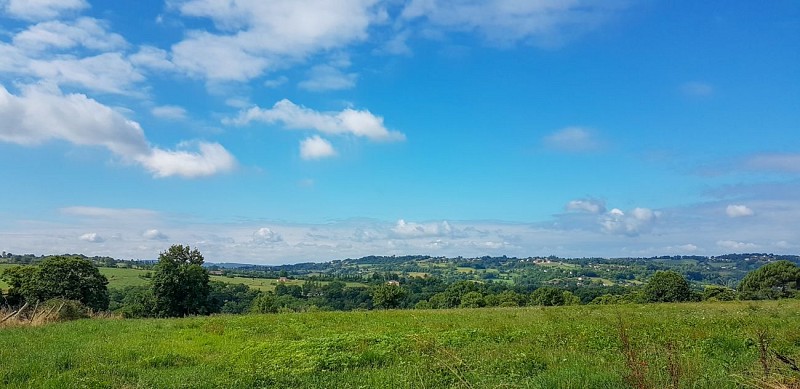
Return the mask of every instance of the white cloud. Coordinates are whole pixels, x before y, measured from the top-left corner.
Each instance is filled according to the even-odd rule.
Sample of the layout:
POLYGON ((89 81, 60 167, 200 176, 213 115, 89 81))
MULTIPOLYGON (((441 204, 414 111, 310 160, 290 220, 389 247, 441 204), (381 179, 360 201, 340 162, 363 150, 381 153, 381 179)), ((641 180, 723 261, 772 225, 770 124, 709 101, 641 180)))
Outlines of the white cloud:
POLYGON ((333 134, 338 135, 349 134, 378 141, 395 141, 404 140, 405 136, 399 132, 389 130, 384 126, 382 117, 374 115, 366 110, 358 110, 347 108, 338 112, 321 112, 297 105, 285 99, 278 102, 270 109, 264 109, 257 107, 253 107, 240 113, 236 118, 223 121, 226 123, 244 125, 256 121, 272 124, 278 122, 291 129, 315 130, 327 134, 333 134))
POLYGON ((278 233, 269 228, 263 227, 256 230, 253 234, 252 238, 253 242, 261 244, 270 243, 275 243, 282 242, 283 240, 282 236, 278 233))
POLYGON ((88 17, 83 17, 73 21, 48 21, 31 26, 13 37, 13 44, 27 51, 39 52, 45 50, 62 50, 83 47, 91 50, 108 51, 123 48, 128 44, 121 35, 109 32, 107 24, 100 20, 88 17))
POLYGON ((96 233, 85 233, 79 237, 80 240, 93 243, 100 243, 105 241, 105 239, 96 233))
POLYGON ((138 67, 157 71, 172 70, 176 67, 169 59, 168 52, 162 49, 150 46, 141 46, 138 52, 129 56, 128 59, 132 64, 138 67))
POLYGON ((689 253, 693 253, 698 251, 699 247, 693 244, 685 244, 676 247, 679 251, 689 253))
POLYGON ((345 73, 339 68, 329 65, 318 65, 311 68, 308 74, 308 79, 299 83, 298 86, 303 89, 314 91, 341 90, 353 88, 356 84, 357 77, 357 73, 345 73))
POLYGON ((168 236, 160 231, 156 229, 150 229, 145 231, 142 235, 143 238, 149 240, 167 240, 168 236))
POLYGON ((336 156, 337 154, 330 142, 316 135, 315 136, 309 137, 300 142, 300 157, 307 160, 319 159, 336 156))
POLYGON ((587 212, 593 214, 597 214, 605 212, 605 205, 603 201, 594 199, 582 199, 578 200, 571 200, 566 206, 567 211, 576 211, 587 212))
POLYGON ((800 154, 789 154, 791 153, 777 154, 761 154, 750 157, 746 162, 747 167, 757 170, 775 171, 789 173, 800 173, 800 154))
POLYGON ((177 120, 181 120, 186 119, 187 114, 185 109, 178 106, 168 105, 151 108, 151 113, 155 116, 164 119, 177 120))
POLYGON ((9 16, 26 20, 40 20, 53 19, 58 17, 65 13, 78 11, 89 7, 87 0, 6 0, 0 2, 4 10, 9 16))
POLYGON ((133 85, 144 80, 145 78, 121 53, 110 52, 94 56, 76 59, 69 57, 42 60, 36 59, 30 61, 27 71, 36 76, 49 82, 83 87, 93 91, 120 94, 134 94, 141 93, 134 90, 133 85))
POLYGON ((20 96, 12 95, 0 84, 0 141, 29 145, 36 145, 46 141, 58 139, 84 146, 104 146, 116 154, 123 156, 133 156, 148 153, 148 144, 138 123, 127 119, 119 113, 82 94, 62 94, 59 89, 41 85, 24 87, 20 96))
POLYGON ((616 207, 606 213, 600 222, 603 231, 612 234, 621 234, 629 236, 637 236, 642 233, 649 232, 652 228, 656 221, 660 216, 660 212, 645 208, 638 208, 638 207, 626 213, 616 207))
POLYGON ((392 234, 396 237, 401 238, 436 237, 451 235, 454 231, 450 224, 446 221, 442 221, 441 223, 429 223, 425 224, 410 222, 400 219, 391 230, 392 234))
POLYGON ((402 11, 402 18, 408 21, 422 20, 426 29, 437 31, 453 31, 476 32, 492 43, 506 45, 520 42, 542 46, 556 46, 584 33, 595 29, 615 16, 628 6, 629 1, 611 0, 596 1, 592 0, 545 1, 513 0, 489 0, 483 1, 461 0, 411 0, 402 11))
POLYGON ((679 88, 682 93, 688 96, 695 97, 708 97, 714 94, 714 87, 710 84, 703 82, 698 82, 688 82, 681 84, 680 88, 679 88))
POLYGON ((166 150, 154 147, 149 154, 136 157, 136 160, 152 173, 156 177, 160 178, 174 176, 193 178, 213 175, 233 170, 236 166, 236 160, 224 147, 217 143, 191 142, 180 145, 184 147, 192 145, 196 146, 197 152, 184 149, 174 150, 166 150))
POLYGON ((380 14, 372 8, 377 0, 342 0, 333 2, 325 0, 298 1, 288 0, 263 1, 259 0, 178 0, 170 2, 172 6, 185 16, 211 19, 220 33, 198 31, 190 33, 186 39, 173 46, 174 63, 188 73, 214 80, 245 81, 259 76, 271 67, 283 66, 287 63, 299 61, 312 54, 345 46, 367 38, 367 27, 380 19, 380 14))
POLYGON ((93 218, 100 218, 124 220, 125 219, 142 219, 153 218, 159 215, 157 212, 151 210, 130 208, 125 209, 117 208, 89 207, 87 206, 74 206, 62 208, 59 210, 66 215, 93 218))
POLYGON ((724 249, 738 251, 755 249, 759 246, 755 244, 747 242, 742 242, 730 240, 721 240, 716 242, 718 246, 724 249))
POLYGON ((728 205, 726 208, 726 215, 732 218, 751 216, 754 215, 754 211, 748 207, 744 205, 728 205))
POLYGON ((549 135, 544 138, 544 144, 549 148, 560 151, 571 152, 587 152, 597 150, 602 146, 591 130, 579 127, 568 127, 557 131, 549 135))
POLYGON ((195 142, 198 152, 182 150, 172 151, 150 146, 139 124, 126 118, 120 113, 82 94, 62 94, 58 88, 45 85, 36 85, 24 87, 20 96, 13 95, 0 84, 0 141, 26 145, 36 145, 52 140, 64 140, 80 146, 103 146, 127 162, 138 162, 158 177, 174 176, 195 177, 210 175, 231 170, 235 165, 235 159, 220 144, 195 142))

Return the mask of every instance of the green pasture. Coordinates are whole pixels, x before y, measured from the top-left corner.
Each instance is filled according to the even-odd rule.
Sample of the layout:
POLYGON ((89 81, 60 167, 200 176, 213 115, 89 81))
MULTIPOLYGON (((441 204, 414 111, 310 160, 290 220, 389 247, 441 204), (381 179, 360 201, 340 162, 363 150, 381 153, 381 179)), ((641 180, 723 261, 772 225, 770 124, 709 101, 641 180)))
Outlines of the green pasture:
POLYGON ((34 327, 0 329, 0 384, 10 388, 259 388, 631 388, 748 388, 763 383, 790 382, 797 377, 775 355, 797 359, 800 354, 800 301, 748 302, 434 310, 377 311, 198 317, 179 319, 91 319, 34 327))

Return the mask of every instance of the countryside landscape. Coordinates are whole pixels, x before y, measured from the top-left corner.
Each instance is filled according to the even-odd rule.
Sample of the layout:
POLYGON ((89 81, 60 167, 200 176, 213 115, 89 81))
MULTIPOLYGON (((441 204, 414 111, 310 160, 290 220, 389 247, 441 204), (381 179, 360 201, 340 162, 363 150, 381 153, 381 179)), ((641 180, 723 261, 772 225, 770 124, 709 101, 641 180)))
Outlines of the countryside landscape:
POLYGON ((201 252, 176 244, 161 254, 159 261, 121 261, 106 257, 3 255, 4 305, 0 333, 4 363, 0 370, 7 387, 467 387, 624 387, 793 388, 800 380, 796 359, 800 348, 799 257, 768 254, 734 254, 717 257, 604 258, 492 258, 376 257, 276 266, 202 263, 201 252), (23 268, 42 271, 21 276, 23 268))
POLYGON ((800 1, 659 0, 0 0, 0 311, 0 388, 461 388, 800 389, 800 13, 800 1))

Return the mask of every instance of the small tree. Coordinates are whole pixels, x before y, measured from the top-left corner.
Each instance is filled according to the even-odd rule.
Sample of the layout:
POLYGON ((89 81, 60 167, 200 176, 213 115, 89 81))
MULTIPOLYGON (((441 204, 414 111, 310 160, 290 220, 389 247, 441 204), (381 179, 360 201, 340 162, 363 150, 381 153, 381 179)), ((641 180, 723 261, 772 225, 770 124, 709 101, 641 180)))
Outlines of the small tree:
POLYGON ((694 300, 694 294, 688 281, 681 275, 673 271, 657 271, 648 281, 644 289, 644 298, 646 302, 677 302, 690 301, 694 300))
POLYGON ((209 313, 207 308, 209 291, 209 275, 207 270, 202 267, 204 259, 200 252, 196 249, 191 250, 189 246, 173 245, 166 251, 160 254, 158 263, 154 267, 154 273, 152 281, 152 289, 156 305, 156 315, 166 317, 176 317, 197 314, 205 314, 209 313))
POLYGON ((19 266, 6 270, 3 274, 3 279, 10 284, 9 296, 17 302, 26 301, 43 301, 55 298, 78 301, 88 307, 98 310, 107 309, 109 304, 109 297, 107 287, 108 281, 91 261, 81 258, 58 256, 45 259, 37 266, 19 266))
POLYGON ((800 267, 791 262, 783 260, 770 263, 748 273, 742 280, 739 286, 740 295, 742 299, 775 299, 791 297, 797 294, 800 287, 800 267))

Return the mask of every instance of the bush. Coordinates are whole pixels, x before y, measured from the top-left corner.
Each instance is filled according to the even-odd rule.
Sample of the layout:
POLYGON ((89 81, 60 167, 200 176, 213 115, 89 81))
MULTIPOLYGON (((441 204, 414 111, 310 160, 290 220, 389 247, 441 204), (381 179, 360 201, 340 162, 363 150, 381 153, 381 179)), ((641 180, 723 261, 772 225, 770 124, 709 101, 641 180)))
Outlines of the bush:
POLYGON ((50 321, 68 321, 89 318, 90 309, 77 300, 68 300, 60 298, 54 298, 47 301, 41 305, 40 304, 39 312, 48 315, 43 319, 50 321))

